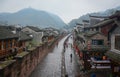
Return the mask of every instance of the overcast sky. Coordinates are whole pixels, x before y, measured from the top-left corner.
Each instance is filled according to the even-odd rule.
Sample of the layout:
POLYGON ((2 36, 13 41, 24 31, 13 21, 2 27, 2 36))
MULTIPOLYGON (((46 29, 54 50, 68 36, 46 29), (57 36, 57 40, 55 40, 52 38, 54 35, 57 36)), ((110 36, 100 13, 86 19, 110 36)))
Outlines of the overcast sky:
POLYGON ((85 14, 88 13, 101 11, 105 11, 107 9, 114 8, 120 6, 120 0, 0 0, 0 12, 15 12, 24 8, 29 8, 27 7, 35 8, 35 9, 47 11, 53 13, 57 15, 66 23, 67 23, 73 19, 80 17, 80 16, 85 14))

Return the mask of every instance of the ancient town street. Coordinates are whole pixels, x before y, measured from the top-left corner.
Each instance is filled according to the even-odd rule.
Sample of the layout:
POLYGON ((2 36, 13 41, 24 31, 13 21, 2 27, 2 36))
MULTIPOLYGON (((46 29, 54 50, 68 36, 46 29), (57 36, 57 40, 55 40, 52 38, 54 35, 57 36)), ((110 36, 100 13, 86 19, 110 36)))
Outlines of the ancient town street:
POLYGON ((120 0, 100 0, 96 1, 82 0, 70 0, 72 1, 66 0, 65 1, 59 0, 52 0, 52 2, 48 0, 38 0, 34 1, 22 0, 0 0, 0 11, 0 77, 120 77, 120 0))
MULTIPOLYGON (((61 60, 62 54, 61 54, 63 51, 63 44, 64 42, 67 37, 63 38, 58 44, 58 46, 56 45, 53 51, 48 54, 43 60, 36 68, 30 76, 31 77, 61 77, 61 60)), ((73 59, 75 58, 74 55, 72 48, 71 49, 72 40, 70 37, 67 43, 68 44, 68 48, 66 48, 65 57, 66 72, 67 73, 69 77, 75 77, 75 75, 77 74, 78 68, 77 70, 77 65, 75 64, 78 64, 74 62, 77 62, 73 59), (71 52, 73 55, 72 59, 71 61, 70 54, 71 52)))

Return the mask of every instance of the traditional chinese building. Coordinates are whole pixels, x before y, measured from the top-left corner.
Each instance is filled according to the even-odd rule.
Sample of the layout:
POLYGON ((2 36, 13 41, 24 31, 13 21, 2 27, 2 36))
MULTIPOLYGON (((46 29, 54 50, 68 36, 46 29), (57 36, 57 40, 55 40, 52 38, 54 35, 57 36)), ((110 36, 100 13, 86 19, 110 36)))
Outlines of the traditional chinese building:
POLYGON ((32 43, 34 45, 38 45, 42 44, 43 31, 40 29, 36 27, 32 26, 27 26, 23 28, 22 31, 32 35, 33 36, 32 43))
POLYGON ((17 49, 16 51, 17 45, 17 41, 19 37, 16 33, 12 32, 5 27, 4 26, 0 26, 0 59, 3 60, 8 59, 8 57, 10 57, 11 55, 11 57, 17 54, 17 49))
POLYGON ((81 60, 82 59, 84 62, 84 68, 85 70, 92 69, 110 69, 110 62, 105 55, 105 54, 108 50, 109 49, 108 46, 107 42, 108 44, 107 37, 105 35, 98 31, 88 31, 90 32, 81 33, 83 34, 78 34, 75 39, 77 41, 73 44, 75 44, 75 48, 77 53, 79 54, 81 60), (92 66, 91 64, 92 62, 92 66), (106 66, 103 66, 104 65, 106 66), (93 67, 90 67, 91 66, 93 67))
POLYGON ((28 47, 29 49, 31 45, 31 41, 33 37, 32 37, 29 35, 28 35, 25 33, 21 31, 16 33, 20 36, 19 37, 17 45, 18 49, 18 53, 25 51, 27 51, 28 47))
POLYGON ((89 15, 90 21, 90 26, 93 26, 99 23, 105 19, 109 18, 106 16, 101 16, 89 15))
POLYGON ((113 77, 120 77, 120 12, 117 12, 117 13, 111 16, 110 18, 114 18, 115 19, 115 23, 113 28, 109 31, 109 35, 111 46, 110 52, 109 50, 106 54, 106 55, 111 61, 111 65, 113 77))
POLYGON ((50 27, 49 28, 45 28, 43 33, 43 37, 44 41, 43 39, 44 42, 46 40, 49 44, 55 40, 59 35, 60 33, 58 32, 60 31, 54 28, 50 27))

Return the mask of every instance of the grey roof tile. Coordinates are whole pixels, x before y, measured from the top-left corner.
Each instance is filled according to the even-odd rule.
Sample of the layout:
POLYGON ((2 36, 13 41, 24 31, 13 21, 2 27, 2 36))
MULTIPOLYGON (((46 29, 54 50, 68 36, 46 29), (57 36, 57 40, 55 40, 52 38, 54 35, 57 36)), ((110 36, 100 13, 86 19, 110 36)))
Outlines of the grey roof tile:
POLYGON ((0 26, 0 40, 6 39, 17 38, 19 37, 17 36, 19 35, 15 34, 8 29, 6 28, 8 27, 0 26))
POLYGON ((36 27, 30 26, 26 26, 29 28, 37 32, 41 32, 42 30, 36 27))

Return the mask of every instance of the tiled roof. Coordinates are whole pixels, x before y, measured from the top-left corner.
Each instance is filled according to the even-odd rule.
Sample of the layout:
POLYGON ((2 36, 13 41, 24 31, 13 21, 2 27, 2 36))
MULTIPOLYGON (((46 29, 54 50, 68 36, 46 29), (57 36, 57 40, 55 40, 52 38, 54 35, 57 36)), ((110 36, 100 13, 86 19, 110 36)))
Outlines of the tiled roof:
POLYGON ((101 33, 97 31, 87 31, 89 32, 85 32, 84 36, 90 37, 98 33, 101 33))
POLYGON ((49 36, 49 33, 51 32, 46 31, 42 32, 45 34, 42 36, 49 36))
POLYGON ((106 20, 102 21, 95 25, 91 26, 92 27, 104 26, 104 25, 114 22, 114 20, 112 19, 108 19, 110 20, 106 20))
POLYGON ((115 22, 119 27, 120 25, 120 20, 115 20, 115 22))
POLYGON ((25 33, 21 31, 16 31, 15 33, 11 32, 15 30, 15 27, 9 26, 0 26, 0 38, 1 40, 4 39, 17 38, 19 38, 20 41, 24 40, 28 40, 32 39, 30 36, 25 33))
POLYGON ((109 17, 109 18, 113 18, 120 17, 120 11, 116 11, 114 14, 109 17))
POLYGON ((89 17, 100 18, 108 18, 108 16, 97 16, 89 15, 89 17))
POLYGON ((83 20, 83 22, 89 23, 89 20, 83 20))
POLYGON ((109 49, 109 47, 103 45, 101 46, 91 46, 91 47, 88 51, 88 48, 86 47, 83 49, 82 50, 83 52, 87 51, 94 52, 107 52, 109 49))
POLYGON ((6 39, 17 38, 18 38, 18 35, 13 33, 5 27, 4 26, 0 26, 0 40, 6 39))
POLYGON ((56 29, 49 27, 51 28, 46 28, 42 31, 44 31, 44 36, 51 36, 52 35, 57 36, 56 32, 53 31, 55 31, 59 32, 60 31, 56 29))
POLYGON ((49 28, 45 28, 45 30, 58 30, 58 29, 51 27, 47 27, 49 28))
POLYGON ((26 26, 29 28, 37 32, 41 32, 42 30, 36 27, 30 26, 26 26))
POLYGON ((28 40, 32 39, 32 37, 31 37, 25 33, 21 31, 17 33, 20 37, 19 38, 20 42, 21 41, 25 40, 23 41, 28 40))

